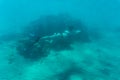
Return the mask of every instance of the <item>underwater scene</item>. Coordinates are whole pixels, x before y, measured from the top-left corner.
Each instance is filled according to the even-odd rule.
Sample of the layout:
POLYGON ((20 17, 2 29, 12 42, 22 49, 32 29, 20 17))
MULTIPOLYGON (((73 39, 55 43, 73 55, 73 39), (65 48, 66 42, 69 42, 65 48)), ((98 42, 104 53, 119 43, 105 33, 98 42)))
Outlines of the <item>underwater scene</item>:
POLYGON ((0 80, 120 80, 120 0, 0 0, 0 80))

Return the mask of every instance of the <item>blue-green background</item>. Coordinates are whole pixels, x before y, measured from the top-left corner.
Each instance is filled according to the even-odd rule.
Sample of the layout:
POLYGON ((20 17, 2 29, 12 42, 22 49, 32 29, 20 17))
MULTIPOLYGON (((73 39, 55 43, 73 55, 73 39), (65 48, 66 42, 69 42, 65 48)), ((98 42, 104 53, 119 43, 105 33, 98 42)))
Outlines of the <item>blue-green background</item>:
MULTIPOLYGON (((74 75, 68 80, 120 80, 119 75, 120 77, 120 0, 0 0, 0 37, 1 35, 0 40, 0 80, 58 80, 55 75, 65 71, 70 65, 71 67, 71 62, 75 62, 79 66, 83 68, 87 71, 85 74, 78 75, 74 75), (4 37, 3 36, 9 34, 15 34, 20 33, 22 29, 33 21, 39 18, 40 16, 45 15, 51 15, 62 14, 69 14, 76 18, 80 19, 84 25, 86 25, 89 31, 96 30, 96 31, 100 31, 101 34, 102 32, 102 39, 98 40, 93 40, 93 42, 86 44, 78 44, 74 45, 75 49, 76 50, 70 51, 63 51, 59 53, 60 55, 56 57, 57 56, 52 55, 48 56, 47 59, 43 60, 42 64, 38 61, 34 63, 25 60, 21 57, 17 55, 13 56, 12 55, 13 64, 8 64, 9 59, 11 59, 11 54, 15 54, 17 53, 14 48, 14 41, 9 42, 9 41, 4 42, 2 41, 4 37), (99 72, 99 69, 106 70, 105 74, 99 72), (105 63, 103 62, 109 63, 114 66, 106 65, 108 64, 102 65, 105 63), (95 51, 98 47, 101 51, 95 51), (107 71, 106 68, 111 70, 107 71), (109 73, 109 75, 106 74, 109 73)), ((53 53, 55 52, 50 52, 53 53)))

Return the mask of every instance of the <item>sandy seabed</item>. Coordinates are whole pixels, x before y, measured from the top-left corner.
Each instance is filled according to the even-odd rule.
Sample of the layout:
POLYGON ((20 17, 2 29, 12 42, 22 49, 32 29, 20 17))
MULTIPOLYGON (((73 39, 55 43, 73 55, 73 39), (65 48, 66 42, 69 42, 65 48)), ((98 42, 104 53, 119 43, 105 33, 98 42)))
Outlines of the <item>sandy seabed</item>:
POLYGON ((49 55, 46 57, 40 60, 33 62, 29 60, 24 59, 24 58, 17 54, 17 52, 15 48, 15 44, 14 41, 8 42, 4 42, 0 44, 0 55, 1 53, 0 60, 0 80, 120 80, 119 76, 120 72, 120 48, 120 43, 118 37, 113 38, 113 36, 109 36, 105 38, 98 41, 93 41, 89 43, 76 43, 72 45, 74 49, 72 50, 66 50, 57 52, 53 51, 51 51, 49 55))

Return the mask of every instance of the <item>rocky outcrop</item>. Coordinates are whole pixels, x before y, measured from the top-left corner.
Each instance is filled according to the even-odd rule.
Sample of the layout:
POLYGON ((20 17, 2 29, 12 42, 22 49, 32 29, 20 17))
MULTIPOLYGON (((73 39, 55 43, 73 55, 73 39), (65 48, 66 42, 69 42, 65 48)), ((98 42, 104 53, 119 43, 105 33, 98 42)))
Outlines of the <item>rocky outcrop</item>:
POLYGON ((19 54, 26 58, 27 59, 31 59, 33 60, 40 59, 48 55, 51 49, 52 50, 58 51, 72 49, 71 44, 72 44, 77 41, 86 42, 90 41, 87 33, 82 25, 80 25, 81 23, 75 20, 69 16, 65 17, 65 16, 58 15, 60 16, 49 16, 42 18, 36 22, 39 22, 34 25, 29 26, 28 28, 24 30, 23 35, 24 35, 22 39, 19 40, 16 48, 19 54))

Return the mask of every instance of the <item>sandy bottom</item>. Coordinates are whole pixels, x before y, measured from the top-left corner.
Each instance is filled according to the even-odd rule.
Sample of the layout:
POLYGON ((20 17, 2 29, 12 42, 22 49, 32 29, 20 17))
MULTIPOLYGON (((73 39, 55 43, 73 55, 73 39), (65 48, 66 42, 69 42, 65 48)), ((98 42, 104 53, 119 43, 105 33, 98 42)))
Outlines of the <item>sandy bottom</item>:
POLYGON ((25 59, 19 55, 18 55, 16 49, 15 51, 14 41, 12 42, 5 42, 0 44, 0 80, 120 80, 120 39, 116 38, 118 37, 117 35, 114 39, 113 36, 109 36, 105 38, 98 41, 94 41, 89 43, 76 43, 72 45, 74 48, 73 50, 69 50, 69 51, 66 50, 58 52, 52 51, 51 52, 49 55, 41 60, 40 60, 33 62, 25 59))

